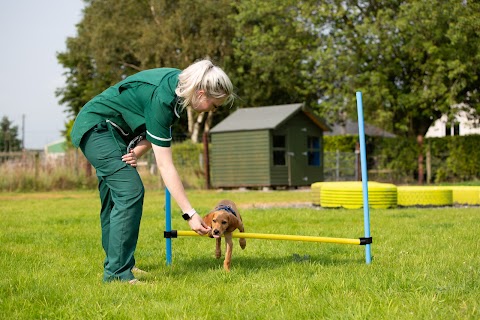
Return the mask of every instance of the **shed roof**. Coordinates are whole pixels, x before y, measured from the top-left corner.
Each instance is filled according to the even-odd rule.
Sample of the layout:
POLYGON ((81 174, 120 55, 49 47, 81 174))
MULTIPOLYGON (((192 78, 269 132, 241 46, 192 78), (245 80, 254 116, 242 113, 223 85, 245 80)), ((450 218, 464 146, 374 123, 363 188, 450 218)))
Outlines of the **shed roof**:
MULTIPOLYGON (((353 134, 351 135, 359 134, 359 129, 358 122, 353 121, 348 118, 344 125, 343 125, 337 123, 332 126, 332 131, 325 134, 330 136, 342 135, 353 134)), ((389 137, 397 137, 393 134, 375 126, 365 123, 364 126, 364 131, 365 135, 370 136, 389 137)))
POLYGON ((326 124, 309 109, 304 106, 302 102, 296 104, 292 104, 272 106, 267 106, 250 108, 238 109, 210 130, 211 133, 241 131, 265 130, 270 129, 275 129, 297 113, 302 111, 314 122, 325 131, 329 131, 330 129, 326 124))

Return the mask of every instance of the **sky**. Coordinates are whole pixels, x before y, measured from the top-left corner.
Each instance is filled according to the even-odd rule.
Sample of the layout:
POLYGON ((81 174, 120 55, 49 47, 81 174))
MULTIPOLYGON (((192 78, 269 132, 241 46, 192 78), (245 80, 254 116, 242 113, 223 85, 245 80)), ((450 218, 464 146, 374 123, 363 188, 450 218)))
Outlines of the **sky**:
POLYGON ((67 121, 66 108, 58 103, 58 99, 55 95, 56 89, 65 86, 64 68, 57 62, 56 53, 66 51, 66 38, 76 36, 76 24, 81 21, 84 4, 82 0, 15 0, 13 1, 2 1, 0 13, 0 119, 5 116, 17 126, 19 134, 18 138, 22 140, 22 119, 24 114, 24 140, 26 149, 43 149, 46 144, 62 139, 61 132, 64 128, 67 121))

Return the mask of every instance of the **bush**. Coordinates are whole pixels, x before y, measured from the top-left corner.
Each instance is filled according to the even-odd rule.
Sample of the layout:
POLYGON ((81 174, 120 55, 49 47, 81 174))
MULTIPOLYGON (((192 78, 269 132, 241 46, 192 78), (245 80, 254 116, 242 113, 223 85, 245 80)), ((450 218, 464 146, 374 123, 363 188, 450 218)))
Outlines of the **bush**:
POLYGON ((480 136, 472 136, 450 137, 447 140, 449 153, 446 162, 447 177, 448 176, 455 181, 462 181, 475 179, 479 179, 480 167, 480 152, 479 148, 480 142, 480 136))

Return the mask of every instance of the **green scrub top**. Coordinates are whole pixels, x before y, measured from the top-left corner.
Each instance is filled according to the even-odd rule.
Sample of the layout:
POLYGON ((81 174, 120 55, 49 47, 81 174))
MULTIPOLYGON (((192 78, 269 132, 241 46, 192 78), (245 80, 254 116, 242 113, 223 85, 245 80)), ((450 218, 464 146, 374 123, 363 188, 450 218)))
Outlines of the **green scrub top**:
POLYGON ((78 148, 82 138, 91 128, 104 121, 110 122, 119 132, 123 137, 125 141, 129 141, 139 134, 146 132, 146 139, 157 146, 170 147, 172 138, 170 128, 179 117, 178 109, 179 105, 175 92, 178 82, 178 76, 182 70, 170 68, 158 68, 143 71, 128 77, 124 80, 109 88, 88 102, 79 112, 72 128, 71 137, 73 145, 78 148))

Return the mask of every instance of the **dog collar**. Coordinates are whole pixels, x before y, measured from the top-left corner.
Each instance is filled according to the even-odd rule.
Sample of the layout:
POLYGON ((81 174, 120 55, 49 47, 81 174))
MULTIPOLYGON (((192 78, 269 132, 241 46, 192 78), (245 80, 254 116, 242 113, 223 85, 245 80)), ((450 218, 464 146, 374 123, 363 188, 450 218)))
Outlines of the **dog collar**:
POLYGON ((235 212, 230 206, 222 205, 217 207, 216 206, 216 210, 223 210, 227 211, 231 213, 235 216, 237 216, 235 212))

